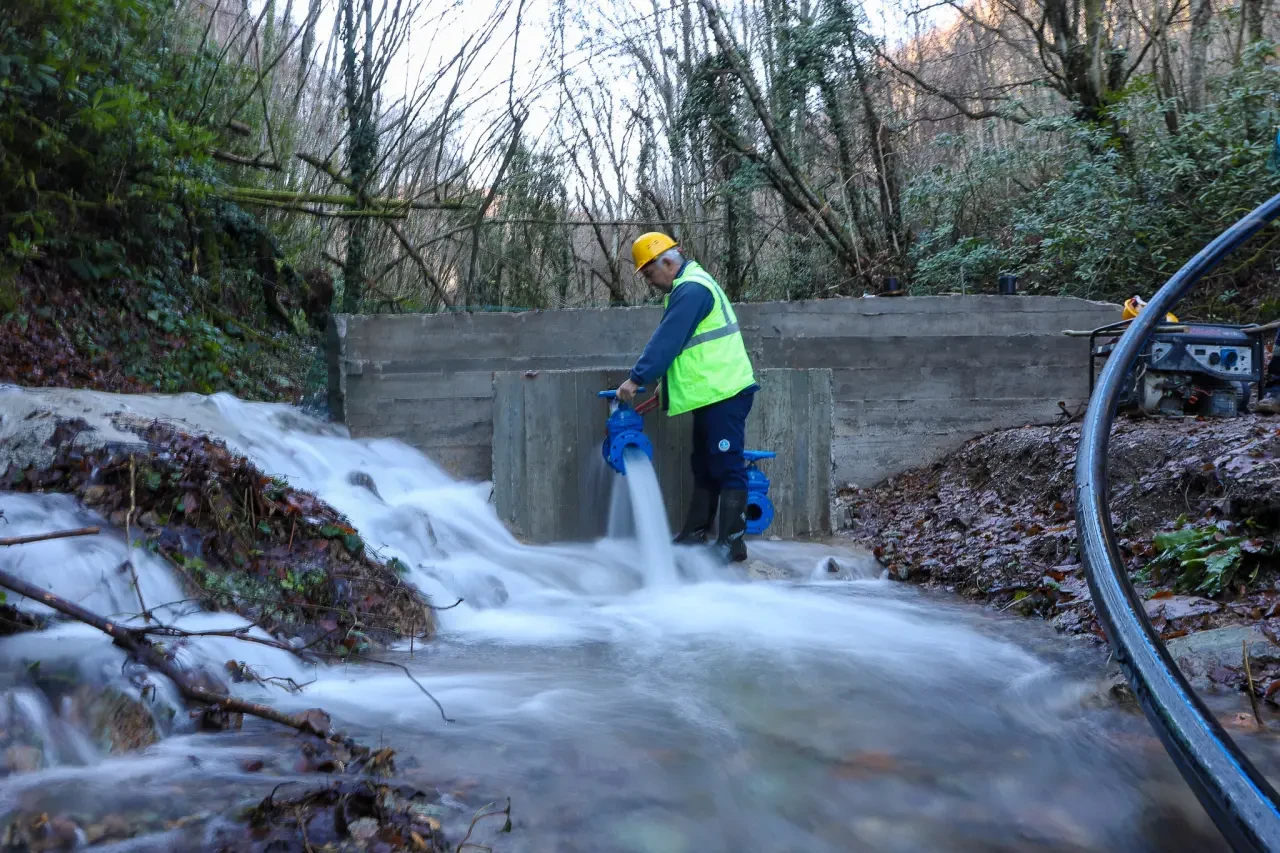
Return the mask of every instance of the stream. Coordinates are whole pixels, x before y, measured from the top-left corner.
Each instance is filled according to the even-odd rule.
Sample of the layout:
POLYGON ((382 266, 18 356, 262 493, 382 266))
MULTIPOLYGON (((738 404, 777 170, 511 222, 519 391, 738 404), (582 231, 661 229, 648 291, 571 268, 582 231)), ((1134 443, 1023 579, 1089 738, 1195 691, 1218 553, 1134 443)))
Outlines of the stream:
MULTIPOLYGON (((398 557, 410 567, 409 579, 446 609, 437 640, 386 655, 408 666, 456 721, 447 724, 414 684, 396 670, 357 665, 311 668, 276 649, 207 636, 182 652, 213 663, 242 659, 263 673, 310 683, 299 695, 236 684, 237 693, 292 711, 323 706, 340 729, 368 743, 393 746, 405 780, 442 793, 444 829, 457 841, 479 807, 511 797, 514 832, 482 825, 472 840, 499 851, 661 853, 873 851, 1210 851, 1226 849, 1141 716, 1103 700, 1104 650, 1055 636, 1049 627, 883 580, 873 558, 840 544, 750 541, 752 557, 792 571, 793 581, 747 581, 693 549, 643 546, 629 533, 666 521, 649 503, 657 480, 614 491, 615 535, 594 543, 533 547, 514 540, 492 511, 489 484, 455 482, 419 452, 392 440, 350 440, 344 430, 280 405, 243 402, 226 395, 136 396, 0 388, 0 441, 38 404, 74 412, 96 425, 114 410, 188 423, 338 508, 384 558, 398 557), (828 559, 837 560, 840 580, 829 580, 828 559)), ((165 690, 146 695, 168 736, 140 753, 107 756, 85 738, 69 705, 52 703, 19 675, 32 666, 72 665, 85 680, 105 680, 136 696, 140 679, 117 650, 90 628, 68 624, 0 640, 0 727, 34 730, 44 748, 35 768, 0 779, 0 815, 46 811, 71 817, 88 844, 112 815, 131 815, 141 834, 94 849, 139 851, 201 848, 228 814, 299 778, 285 733, 253 720, 237 733, 196 734, 165 690)), ((122 530, 95 537, 0 549, 0 566, 105 614, 136 613, 136 593, 118 568, 130 552, 122 530)), ((0 493, 6 537, 107 522, 65 496, 0 493)), ((139 584, 149 603, 170 601, 165 618, 196 629, 244 625, 235 615, 194 612, 164 561, 135 548, 139 584)))

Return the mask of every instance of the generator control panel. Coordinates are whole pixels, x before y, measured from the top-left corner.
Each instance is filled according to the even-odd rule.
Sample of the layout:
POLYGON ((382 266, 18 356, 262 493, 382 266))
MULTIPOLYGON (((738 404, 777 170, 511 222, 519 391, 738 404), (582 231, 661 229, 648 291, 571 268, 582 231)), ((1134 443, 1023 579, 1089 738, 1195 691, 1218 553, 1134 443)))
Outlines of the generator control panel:
MULTIPOLYGON (((1225 377, 1238 377, 1247 381, 1253 376, 1253 354, 1250 346, 1228 346, 1192 344, 1185 346, 1185 356, 1197 363, 1204 372, 1225 377)), ((1167 367, 1161 366, 1176 360, 1174 343, 1158 341, 1152 344, 1151 369, 1176 369, 1171 365, 1167 367)))
POLYGON ((1185 333, 1157 333, 1152 337, 1146 369, 1152 371, 1187 373, 1240 382, 1257 382, 1261 365, 1260 337, 1243 334, 1238 328, 1205 324, 1189 324, 1185 333))

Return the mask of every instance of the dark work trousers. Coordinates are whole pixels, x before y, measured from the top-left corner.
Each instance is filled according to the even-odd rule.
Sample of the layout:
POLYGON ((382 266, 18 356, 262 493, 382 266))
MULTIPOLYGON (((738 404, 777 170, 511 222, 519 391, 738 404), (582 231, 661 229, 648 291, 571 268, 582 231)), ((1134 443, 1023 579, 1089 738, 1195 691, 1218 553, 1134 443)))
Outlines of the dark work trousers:
POLYGON ((1271 361, 1262 381, 1262 396, 1280 396, 1280 331, 1278 329, 1271 361))
POLYGON ((746 420, 753 404, 755 385, 731 398, 693 411, 693 447, 691 457, 691 465, 696 486, 717 495, 724 490, 747 490, 747 475, 743 457, 746 420))

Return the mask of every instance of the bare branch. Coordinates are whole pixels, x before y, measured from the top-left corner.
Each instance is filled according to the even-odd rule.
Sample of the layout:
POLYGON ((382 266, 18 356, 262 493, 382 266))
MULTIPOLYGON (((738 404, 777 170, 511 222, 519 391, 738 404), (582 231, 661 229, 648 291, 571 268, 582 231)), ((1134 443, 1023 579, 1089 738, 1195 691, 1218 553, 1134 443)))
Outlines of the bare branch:
POLYGON ((273 171, 282 171, 281 165, 273 159, 269 159, 269 155, 265 152, 251 158, 212 148, 208 153, 216 160, 230 164, 273 171))
POLYGON ((0 538, 0 547, 27 544, 44 541, 98 534, 100 531, 100 527, 94 526, 72 530, 62 531, 52 533, 10 538, 0 538))

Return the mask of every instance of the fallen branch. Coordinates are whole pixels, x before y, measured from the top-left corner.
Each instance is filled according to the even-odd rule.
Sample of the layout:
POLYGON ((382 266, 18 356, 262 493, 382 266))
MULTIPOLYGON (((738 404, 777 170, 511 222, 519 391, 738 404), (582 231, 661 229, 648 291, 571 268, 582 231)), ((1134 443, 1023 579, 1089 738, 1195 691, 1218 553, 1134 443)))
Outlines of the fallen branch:
POLYGON ((430 699, 437 708, 444 722, 449 723, 456 722, 453 718, 448 717, 442 705, 412 674, 405 665, 395 662, 366 657, 357 657, 356 660, 394 667, 403 671, 406 677, 416 685, 420 691, 430 699))
POLYGON ((1055 426, 1065 426, 1072 423, 1080 418, 1086 410, 1087 406, 1081 406, 1074 413, 1067 407, 1064 401, 1058 401, 1058 407, 1061 414, 1061 418, 1055 426))
POLYGON ((126 560, 141 611, 141 617, 146 621, 152 621, 151 613, 146 607, 135 565, 132 558, 133 540, 131 533, 131 523, 136 510, 136 459, 134 454, 130 454, 130 507, 126 517, 126 546, 129 555, 126 560))
POLYGON ((210 149, 210 156, 221 162, 253 168, 275 171, 282 171, 281 165, 269 159, 263 159, 269 156, 265 153, 260 154, 253 158, 250 158, 216 149, 210 149))
POLYGON ((1258 726, 1262 727, 1264 724, 1259 711, 1254 681, 1251 671, 1249 651, 1248 648, 1248 640, 1243 640, 1242 645, 1243 665, 1246 676, 1247 684, 1247 691, 1253 715, 1258 726))
MULTIPOLYGON (((255 199, 293 203, 308 203, 342 205, 350 206, 358 203, 358 197, 354 195, 311 193, 297 191, 235 186, 228 188, 223 197, 233 201, 239 201, 255 199)), ((375 198, 367 198, 367 203, 375 208, 406 212, 411 209, 416 210, 473 210, 474 206, 458 201, 424 202, 394 198, 375 198)))
POLYGON ((435 274, 431 271, 422 255, 416 250, 396 223, 390 221, 385 223, 406 251, 414 260, 439 299, 448 307, 453 307, 454 303, 435 274))
POLYGON ((0 539, 0 546, 8 546, 26 544, 50 540, 98 534, 101 530, 98 526, 30 536, 0 539))
POLYGON ((469 840, 479 821, 491 817, 505 815, 508 820, 500 832, 511 832, 510 814, 511 808, 510 798, 508 798, 506 809, 486 813, 485 810, 496 804, 490 803, 480 808, 474 816, 466 834, 455 849, 455 853, 459 853, 467 847, 473 847, 478 849, 489 850, 490 848, 470 843, 469 840))
POLYGON ((347 177, 341 174, 335 166, 329 161, 304 152, 295 152, 295 157, 327 175, 335 182, 350 189, 354 189, 352 181, 347 177))
POLYGON ((253 643, 288 652, 302 657, 301 653, 310 649, 329 639, 338 629, 328 631, 306 645, 297 648, 273 639, 268 639, 252 636, 248 632, 259 625, 248 625, 233 629, 198 631, 191 631, 160 623, 158 626, 141 629, 137 632, 151 636, 162 636, 183 639, 205 637, 226 637, 253 643))
POLYGON ((1280 320, 1276 320, 1262 325, 1250 325, 1244 327, 1240 330, 1247 334, 1261 334, 1270 331, 1280 329, 1280 320))
MULTIPOLYGON (((328 716, 322 712, 309 711, 296 716, 283 713, 271 707, 234 698, 193 684, 186 674, 145 638, 145 634, 110 621, 78 605, 6 572, 0 571, 0 586, 43 604, 69 617, 98 629, 112 638, 116 645, 133 655, 144 664, 169 679, 187 700, 209 706, 209 710, 248 715, 290 727, 302 733, 327 738, 334 735, 328 724, 328 716)), ((61 535, 81 535, 86 531, 70 531, 61 535)), ((60 538, 54 534, 43 538, 60 538)))
POLYGON ((302 213, 320 218, 353 219, 404 219, 407 215, 404 211, 375 209, 363 210, 330 210, 312 207, 302 204, 296 204, 271 200, 265 198, 228 196, 227 198, 241 205, 255 205, 290 212, 302 213))

